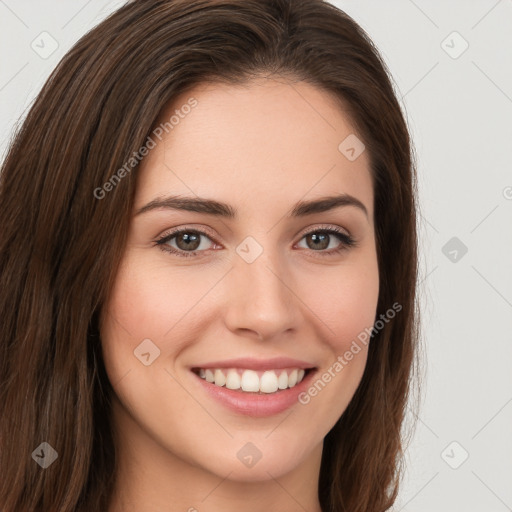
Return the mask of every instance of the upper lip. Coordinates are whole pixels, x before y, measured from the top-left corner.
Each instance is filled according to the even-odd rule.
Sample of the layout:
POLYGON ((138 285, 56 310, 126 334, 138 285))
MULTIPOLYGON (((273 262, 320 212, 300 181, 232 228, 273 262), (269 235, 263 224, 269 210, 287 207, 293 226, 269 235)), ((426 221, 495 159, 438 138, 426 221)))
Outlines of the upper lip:
POLYGON ((269 359, 241 358, 210 362, 194 366, 194 368, 210 369, 215 368, 240 368, 254 370, 266 370, 292 368, 306 369, 310 369, 316 366, 306 361, 285 357, 277 357, 269 359))

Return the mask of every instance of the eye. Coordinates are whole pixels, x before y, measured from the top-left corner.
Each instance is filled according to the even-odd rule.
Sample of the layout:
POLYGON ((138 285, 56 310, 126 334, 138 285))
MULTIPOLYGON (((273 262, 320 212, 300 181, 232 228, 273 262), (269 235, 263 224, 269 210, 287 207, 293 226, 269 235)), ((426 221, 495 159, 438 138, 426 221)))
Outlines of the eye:
POLYGON ((197 256, 197 251, 204 252, 208 244, 203 244, 201 238, 203 237, 211 240, 208 234, 200 230, 192 229, 182 228, 165 235, 161 238, 157 240, 156 244, 165 252, 172 253, 184 257, 197 256), (172 246, 173 242, 177 246, 172 246))
POLYGON ((305 239, 307 247, 306 248, 310 249, 314 252, 319 252, 323 255, 335 255, 356 245, 354 240, 351 236, 335 226, 332 227, 312 230, 304 234, 301 240, 305 239), (330 250, 326 251, 334 240, 335 243, 336 239, 338 240, 338 245, 330 248, 330 250))

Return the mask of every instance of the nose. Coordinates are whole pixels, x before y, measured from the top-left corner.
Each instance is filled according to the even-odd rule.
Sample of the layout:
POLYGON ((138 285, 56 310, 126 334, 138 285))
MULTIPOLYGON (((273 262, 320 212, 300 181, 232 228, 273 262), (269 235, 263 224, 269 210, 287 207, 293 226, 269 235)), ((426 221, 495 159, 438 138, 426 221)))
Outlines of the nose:
POLYGON ((234 259, 234 267, 226 278, 224 285, 224 292, 226 296, 224 320, 227 328, 236 334, 247 336, 248 331, 256 339, 263 341, 275 339, 287 335, 298 329, 301 317, 300 312, 301 302, 295 291, 294 280, 292 274, 283 262, 279 262, 278 255, 269 251, 265 251, 253 262, 249 263, 237 255, 234 259))

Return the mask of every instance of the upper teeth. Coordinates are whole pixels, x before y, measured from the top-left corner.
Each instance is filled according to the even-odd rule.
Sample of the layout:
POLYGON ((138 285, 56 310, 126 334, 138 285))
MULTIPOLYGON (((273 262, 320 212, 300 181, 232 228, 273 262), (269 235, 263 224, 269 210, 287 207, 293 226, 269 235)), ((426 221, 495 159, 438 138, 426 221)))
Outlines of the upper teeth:
POLYGON ((237 369, 199 369, 199 376, 209 382, 219 386, 224 386, 229 389, 250 392, 254 392, 271 393, 293 387, 303 380, 305 373, 305 369, 292 369, 260 371, 237 369))

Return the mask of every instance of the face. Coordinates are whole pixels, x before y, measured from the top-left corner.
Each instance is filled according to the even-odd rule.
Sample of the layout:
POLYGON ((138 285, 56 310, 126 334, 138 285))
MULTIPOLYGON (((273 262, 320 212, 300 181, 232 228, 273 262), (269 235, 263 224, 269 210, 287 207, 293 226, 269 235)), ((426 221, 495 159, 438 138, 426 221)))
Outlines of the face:
POLYGON ((152 138, 156 143, 139 167, 135 205, 127 244, 111 296, 103 311, 100 326, 106 370, 115 392, 114 413, 116 425, 134 449, 148 445, 161 461, 177 461, 236 481, 256 481, 284 475, 314 460, 319 461, 323 439, 345 410, 361 379, 367 358, 366 344, 349 360, 344 356, 360 333, 374 324, 379 288, 373 216, 373 190, 367 151, 350 160, 338 147, 354 130, 347 115, 331 96, 308 84, 261 79, 242 86, 202 85, 178 98, 162 116, 163 123, 173 117, 172 127, 152 138), (170 200, 177 197, 215 202, 196 204, 170 200), (330 197, 341 198, 327 205, 305 206, 330 197))

